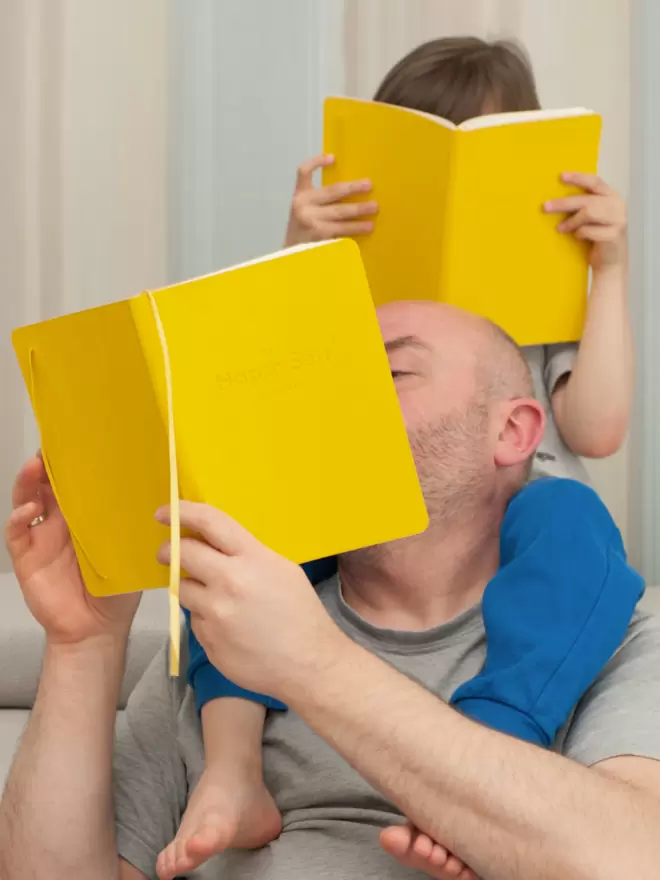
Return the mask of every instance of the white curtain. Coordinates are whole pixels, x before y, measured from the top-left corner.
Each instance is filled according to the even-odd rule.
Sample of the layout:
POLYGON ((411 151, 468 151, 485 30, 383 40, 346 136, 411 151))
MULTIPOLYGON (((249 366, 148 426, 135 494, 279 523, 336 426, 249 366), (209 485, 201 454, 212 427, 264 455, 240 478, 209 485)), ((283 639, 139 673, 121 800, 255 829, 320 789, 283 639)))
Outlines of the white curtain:
MULTIPOLYGON (((138 293, 144 287, 162 285, 166 278, 167 219, 167 15, 161 0, 113 0, 112 4, 93 0, 0 0, 0 111, 3 132, 0 141, 0 173, 2 177, 0 215, 0 367, 2 379, 0 405, 0 517, 4 520, 9 511, 11 482, 21 462, 36 449, 37 436, 10 342, 10 330, 19 325, 138 293)), ((4 546, 0 550, 0 571, 8 569, 4 546)))
MULTIPOLYGON (((472 0, 468 3, 455 0, 346 0, 346 86, 349 94, 361 97, 370 97, 391 65, 414 46, 425 40, 448 35, 474 35, 486 38, 508 37, 518 39, 531 54, 538 80, 542 102, 548 107, 588 106, 601 112, 605 119, 601 166, 602 175, 625 195, 628 191, 630 158, 629 144, 630 38, 632 0, 559 0, 472 0)), ((594 482, 624 532, 629 533, 629 505, 628 452, 624 451, 611 459, 590 466, 594 482)))
POLYGON ((630 547, 649 583, 660 585, 660 348, 658 344, 660 332, 660 207, 660 96, 657 85, 660 80, 660 54, 658 50, 660 31, 660 4, 655 0, 635 0, 633 11, 632 117, 631 274, 639 364, 636 416, 631 448, 631 486, 630 547))
POLYGON ((230 0, 170 0, 172 39, 172 150, 171 275, 176 279, 204 274, 281 248, 298 163, 321 149, 322 138, 322 101, 327 93, 344 89, 343 48, 343 10, 341 0, 230 0))

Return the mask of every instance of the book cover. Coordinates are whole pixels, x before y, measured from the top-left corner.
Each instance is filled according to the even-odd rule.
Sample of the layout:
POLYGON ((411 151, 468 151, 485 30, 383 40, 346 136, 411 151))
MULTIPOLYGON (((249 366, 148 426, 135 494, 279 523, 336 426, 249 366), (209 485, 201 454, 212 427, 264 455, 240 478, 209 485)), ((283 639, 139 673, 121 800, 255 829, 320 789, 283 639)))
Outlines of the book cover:
POLYGON ((156 563, 156 550, 169 534, 154 519, 155 510, 170 500, 170 421, 175 439, 180 497, 222 508, 271 549, 298 563, 412 535, 427 528, 427 515, 367 281, 357 247, 348 240, 304 247, 135 298, 19 329, 12 338, 40 428, 44 455, 58 500, 72 532, 85 583, 93 595, 109 595, 167 586, 168 572, 156 563), (166 341, 171 399, 159 326, 166 341))
POLYGON ((366 178, 373 181, 373 191, 363 199, 375 199, 380 206, 373 234, 357 239, 376 304, 403 299, 429 299, 450 303, 493 320, 523 346, 580 340, 585 318, 588 286, 588 246, 555 230, 561 218, 543 213, 544 202, 576 192, 560 181, 564 171, 597 172, 601 117, 583 108, 492 115, 470 120, 459 127, 431 115, 390 105, 347 98, 329 98, 325 105, 324 151, 337 157, 334 165, 324 170, 323 184, 366 178))

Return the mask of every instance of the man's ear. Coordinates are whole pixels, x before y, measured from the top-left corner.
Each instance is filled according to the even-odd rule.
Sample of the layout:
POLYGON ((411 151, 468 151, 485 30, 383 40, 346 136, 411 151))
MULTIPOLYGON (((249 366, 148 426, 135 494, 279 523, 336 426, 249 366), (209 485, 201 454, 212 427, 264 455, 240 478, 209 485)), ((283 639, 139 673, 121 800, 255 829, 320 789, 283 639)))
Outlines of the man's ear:
POLYGON ((497 467, 503 468, 512 467, 523 463, 532 458, 543 437, 546 424, 546 416, 543 407, 535 400, 530 398, 517 400, 507 403, 501 414, 499 422, 499 435, 496 440, 494 460, 497 467))

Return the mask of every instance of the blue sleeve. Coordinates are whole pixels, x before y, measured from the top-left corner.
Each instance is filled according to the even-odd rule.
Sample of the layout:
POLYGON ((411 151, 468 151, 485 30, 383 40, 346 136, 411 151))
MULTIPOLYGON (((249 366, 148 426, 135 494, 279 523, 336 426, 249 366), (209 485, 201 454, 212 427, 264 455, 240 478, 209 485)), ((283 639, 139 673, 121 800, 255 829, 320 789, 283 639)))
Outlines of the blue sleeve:
POLYGON ((208 659, 206 653, 194 634, 190 626, 189 612, 184 611, 186 617, 190 658, 187 674, 188 681, 194 690, 197 710, 199 713, 205 704, 216 698, 229 697, 240 698, 263 704, 267 709, 283 711, 287 708, 284 704, 268 696, 254 693, 241 688, 223 675, 208 659))
MULTIPOLYGON (((240 698, 259 703, 271 710, 286 711, 286 705, 271 697, 255 693, 241 688, 229 680, 215 667, 209 661, 204 650, 191 629, 189 613, 184 609, 187 625, 190 658, 187 673, 188 681, 195 692, 196 705, 199 713, 206 703, 216 698, 229 697, 240 698)), ((303 565, 303 569, 312 583, 316 585, 333 576, 337 570, 337 558, 330 558, 313 562, 303 565)))
POLYGON ((458 689, 450 702, 465 714, 493 728, 544 747, 550 746, 578 703, 621 644, 645 587, 642 578, 628 564, 621 536, 604 504, 592 489, 573 480, 545 479, 532 482, 513 499, 505 516, 501 536, 501 568, 486 588, 482 603, 487 643, 487 659, 482 673, 458 689))

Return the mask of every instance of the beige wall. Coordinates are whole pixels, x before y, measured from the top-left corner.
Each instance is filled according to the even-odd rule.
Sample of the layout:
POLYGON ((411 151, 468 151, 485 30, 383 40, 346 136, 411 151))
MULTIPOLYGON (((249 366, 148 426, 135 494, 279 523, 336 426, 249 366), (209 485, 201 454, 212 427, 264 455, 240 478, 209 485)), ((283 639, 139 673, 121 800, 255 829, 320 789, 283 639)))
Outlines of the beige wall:
MULTIPOLYGON (((0 446, 0 517, 4 519, 9 509, 9 490, 16 468, 37 445, 37 436, 9 341, 10 330, 17 325, 126 296, 165 282, 167 237, 167 4, 157 0, 83 0, 0 0, 0 112, 3 122, 0 155, 3 202, 0 212, 0 446)), ((0 552, 0 571, 9 565, 3 548, 0 552)))
MULTIPOLYGON (((586 106, 602 112, 605 122, 601 166, 602 175, 623 193, 628 194, 630 162, 629 147, 630 38, 631 0, 479 0, 345 0, 346 22, 345 41, 347 94, 370 98, 388 68, 406 52, 422 41, 436 37, 461 34, 472 34, 484 37, 516 37, 530 52, 537 74, 542 101, 547 107, 586 106)), ((629 514, 628 455, 625 451, 609 460, 590 464, 594 482, 624 532, 628 532, 629 514)))

